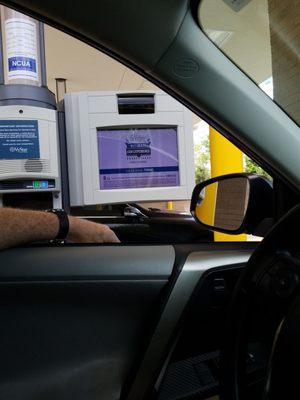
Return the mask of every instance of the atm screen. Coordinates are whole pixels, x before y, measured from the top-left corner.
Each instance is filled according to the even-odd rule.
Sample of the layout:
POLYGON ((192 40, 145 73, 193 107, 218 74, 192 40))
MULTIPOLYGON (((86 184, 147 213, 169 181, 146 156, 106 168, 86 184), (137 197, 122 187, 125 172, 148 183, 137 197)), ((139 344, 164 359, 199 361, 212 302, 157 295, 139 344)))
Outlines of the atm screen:
POLYGON ((98 150, 99 162, 99 182, 101 190, 126 189, 168 187, 175 187, 180 186, 179 171, 177 127, 162 127, 134 128, 101 128, 97 129, 98 150))

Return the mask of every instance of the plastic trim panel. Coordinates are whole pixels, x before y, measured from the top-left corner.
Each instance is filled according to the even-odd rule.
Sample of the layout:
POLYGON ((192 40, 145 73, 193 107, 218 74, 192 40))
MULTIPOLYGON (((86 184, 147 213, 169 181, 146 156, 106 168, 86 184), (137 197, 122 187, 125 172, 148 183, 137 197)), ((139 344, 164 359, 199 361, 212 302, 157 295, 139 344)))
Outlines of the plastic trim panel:
POLYGON ((136 375, 126 400, 139 400, 145 397, 153 385, 156 375, 164 360, 163 360, 170 341, 178 323, 191 297, 196 286, 205 273, 214 269, 221 267, 246 263, 250 257, 252 251, 240 251, 211 251, 193 252, 188 256, 186 261, 171 293, 149 345, 142 362, 136 375))
POLYGON ((0 281, 38 281, 43 280, 47 281, 56 280, 114 280, 118 279, 123 280, 147 280, 151 279, 156 280, 169 279, 173 269, 175 258, 175 252, 173 247, 168 245, 160 246, 103 246, 94 246, 40 247, 16 248, 1 252, 0 257, 0 281))

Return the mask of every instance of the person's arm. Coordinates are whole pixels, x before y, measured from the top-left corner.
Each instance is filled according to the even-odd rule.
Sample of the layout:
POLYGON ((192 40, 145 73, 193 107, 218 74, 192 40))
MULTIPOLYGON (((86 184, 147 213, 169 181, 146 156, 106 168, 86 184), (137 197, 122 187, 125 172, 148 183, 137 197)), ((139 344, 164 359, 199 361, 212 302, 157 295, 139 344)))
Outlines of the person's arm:
MULTIPOLYGON (((6 208, 0 209, 0 249, 8 248, 32 242, 44 240, 51 240, 55 238, 59 229, 59 222, 58 218, 55 214, 39 211, 31 211, 6 208)), ((114 233, 108 226, 91 222, 73 217, 69 217, 69 233, 66 239, 77 243, 118 243, 119 241, 117 237, 114 233)))

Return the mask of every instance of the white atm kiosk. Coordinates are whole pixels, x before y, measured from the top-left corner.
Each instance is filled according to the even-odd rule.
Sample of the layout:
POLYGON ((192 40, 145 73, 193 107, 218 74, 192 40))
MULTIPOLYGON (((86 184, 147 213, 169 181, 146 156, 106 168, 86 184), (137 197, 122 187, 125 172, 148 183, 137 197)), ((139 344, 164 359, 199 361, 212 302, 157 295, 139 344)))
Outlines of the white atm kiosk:
POLYGON ((59 158, 58 149, 58 134, 56 116, 56 111, 51 109, 20 105, 8 105, 0 107, 0 195, 6 205, 11 205, 7 199, 12 198, 12 194, 24 193, 23 197, 30 193, 34 193, 49 192, 53 194, 53 206, 61 207, 60 190, 59 158))
POLYGON ((61 164, 64 160, 58 125, 60 115, 56 109, 56 100, 54 95, 47 87, 43 24, 29 17, 11 9, 1 6, 0 56, 0 205, 6 206, 36 209, 59 208, 63 207, 62 196, 62 181, 61 164))
POLYGON ((66 131, 67 136, 70 201, 72 206, 81 206, 97 204, 161 200, 177 200, 190 198, 194 184, 193 136, 191 112, 164 92, 136 92, 132 93, 114 92, 81 92, 68 94, 65 97, 66 131))

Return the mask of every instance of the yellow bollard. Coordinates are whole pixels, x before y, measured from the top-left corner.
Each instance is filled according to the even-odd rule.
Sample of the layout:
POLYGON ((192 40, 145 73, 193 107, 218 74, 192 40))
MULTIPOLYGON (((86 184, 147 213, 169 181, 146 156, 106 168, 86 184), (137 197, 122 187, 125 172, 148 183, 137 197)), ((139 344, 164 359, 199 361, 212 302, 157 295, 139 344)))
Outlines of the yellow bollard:
POLYGON ((167 204, 167 209, 168 211, 172 211, 173 209, 173 202, 172 201, 168 201, 167 204))
MULTIPOLYGON (((233 173, 243 172, 243 153, 235 146, 231 143, 218 132, 214 128, 210 127, 210 151, 211 173, 211 177, 216 177, 222 175, 233 173)), ((225 234, 218 232, 214 232, 214 241, 246 241, 247 239, 246 234, 236 235, 231 235, 225 234)))

